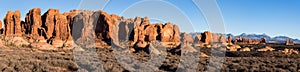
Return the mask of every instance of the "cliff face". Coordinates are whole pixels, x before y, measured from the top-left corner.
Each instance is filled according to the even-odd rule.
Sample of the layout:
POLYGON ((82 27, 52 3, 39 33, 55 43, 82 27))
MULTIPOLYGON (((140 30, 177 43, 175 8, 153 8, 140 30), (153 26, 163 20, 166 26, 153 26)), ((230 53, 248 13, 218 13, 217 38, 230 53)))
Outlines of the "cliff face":
MULTIPOLYGON (((141 47, 145 47, 152 41, 159 40, 163 42, 174 43, 178 45, 180 42, 180 35, 179 37, 180 32, 178 26, 170 23, 162 24, 151 24, 147 17, 143 18, 137 17, 133 19, 126 19, 113 14, 108 14, 103 11, 97 11, 75 10, 71 10, 70 12, 66 12, 62 14, 56 9, 50 9, 45 13, 41 16, 41 9, 37 8, 32 9, 26 14, 25 21, 21 21, 20 16, 20 11, 11 12, 13 11, 8 11, 4 19, 4 30, 0 33, 7 37, 25 37, 24 40, 30 43, 46 43, 51 45, 55 47, 62 47, 71 46, 75 43, 84 45, 91 44, 87 42, 98 43, 99 46, 115 44, 118 45, 123 42, 129 42, 131 46, 141 47)), ((0 27, 2 24, 0 21, 0 27)))
POLYGON ((2 34, 3 33, 2 22, 1 20, 0 22, 0 34, 2 34))
POLYGON ((21 24, 20 15, 20 11, 16 10, 18 11, 12 12, 13 11, 8 11, 5 18, 4 19, 5 31, 5 35, 10 36, 12 35, 21 36, 22 32, 21 34, 21 24))
MULTIPOLYGON (((216 34, 209 32, 200 33, 193 38, 193 36, 185 33, 180 34, 180 30, 178 26, 174 24, 168 23, 163 24, 159 23, 155 24, 151 24, 148 17, 141 18, 139 17, 131 18, 127 19, 123 17, 118 16, 114 14, 109 14, 103 11, 74 10, 68 11, 61 14, 59 10, 55 9, 50 9, 45 13, 41 16, 41 9, 37 8, 29 10, 25 17, 25 21, 20 20, 20 11, 16 10, 15 12, 11 11, 8 11, 3 21, 4 28, 0 28, 0 34, 5 37, 5 44, 26 45, 34 47, 51 47, 55 48, 66 47, 72 47, 74 44, 87 47, 95 47, 106 48, 106 46, 116 45, 121 46, 128 46, 132 48, 144 48, 149 46, 150 42, 155 41, 161 41, 164 46, 173 48, 180 46, 181 42, 186 42, 194 44, 196 46, 200 46, 209 45, 216 42, 225 44, 229 44, 244 43, 249 44, 266 43, 265 39, 256 39, 238 38, 234 40, 231 36, 226 39, 226 36, 221 34, 216 34)), ((2 26, 2 22, 0 20, 0 27, 2 26)))

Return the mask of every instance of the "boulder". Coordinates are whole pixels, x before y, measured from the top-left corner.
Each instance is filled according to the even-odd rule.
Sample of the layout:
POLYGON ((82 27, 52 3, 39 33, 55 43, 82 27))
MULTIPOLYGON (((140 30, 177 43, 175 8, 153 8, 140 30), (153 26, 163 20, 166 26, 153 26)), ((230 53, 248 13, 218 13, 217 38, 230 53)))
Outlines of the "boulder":
POLYGON ((230 51, 236 51, 241 48, 241 46, 233 44, 233 45, 226 46, 228 47, 226 48, 230 51))
POLYGON ((285 54, 288 54, 289 53, 289 49, 285 48, 282 52, 285 54))
POLYGON ((211 57, 206 54, 202 52, 198 54, 200 55, 198 56, 203 57, 211 57))
POLYGON ((230 48, 227 50, 232 51, 237 51, 239 49, 234 48, 230 48))
POLYGON ((289 48, 286 48, 283 50, 279 52, 281 52, 285 54, 286 55, 290 55, 294 54, 298 55, 300 53, 298 52, 300 51, 289 48))
POLYGON ((299 51, 298 50, 290 49, 289 53, 290 51, 292 55, 293 53, 297 55, 299 54, 299 51))
POLYGON ((266 47, 259 49, 256 50, 259 51, 272 51, 276 49, 269 47, 271 46, 266 46, 266 47))
POLYGON ((251 51, 251 49, 247 47, 243 48, 242 48, 238 51, 251 51))
POLYGON ((147 47, 148 43, 144 41, 139 41, 138 43, 137 41, 136 48, 143 48, 147 47))

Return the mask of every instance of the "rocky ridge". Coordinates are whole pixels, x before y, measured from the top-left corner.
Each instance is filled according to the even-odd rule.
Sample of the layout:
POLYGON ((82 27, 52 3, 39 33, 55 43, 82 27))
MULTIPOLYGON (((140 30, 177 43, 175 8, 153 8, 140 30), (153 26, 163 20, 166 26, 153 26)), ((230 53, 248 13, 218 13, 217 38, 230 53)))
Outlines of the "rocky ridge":
MULTIPOLYGON (((180 39, 179 35, 180 33, 179 28, 177 25, 169 23, 163 24, 151 24, 147 17, 142 18, 138 17, 134 18, 126 19, 123 17, 118 16, 114 14, 108 14, 103 11, 72 10, 61 14, 58 9, 49 9, 45 14, 41 15, 41 8, 34 8, 27 13, 24 21, 20 19, 20 11, 16 10, 15 12, 11 11, 8 11, 3 21, 4 29, 1 28, 1 35, 5 37, 4 41, 5 40, 11 40, 8 38, 14 38, 18 37, 17 41, 24 41, 29 43, 21 43, 20 45, 26 44, 30 45, 34 47, 42 47, 38 45, 42 45, 49 44, 55 48, 70 47, 75 44, 79 44, 86 43, 83 41, 89 42, 90 40, 94 40, 95 46, 102 47, 106 45, 114 44, 119 45, 123 42, 128 42, 133 47, 138 47, 143 48, 147 46, 152 41, 159 40, 168 44, 180 45, 180 39)), ((0 26, 3 24, 0 22, 0 26)))
POLYGON ((11 11, 8 11, 3 21, 4 27, 1 31, 2 36, 5 36, 4 42, 11 42, 3 44, 14 44, 17 46, 24 46, 39 47, 62 48, 68 47, 71 48, 75 45, 83 46, 89 48, 89 47, 108 48, 113 45, 124 47, 128 46, 130 48, 144 48, 149 47, 149 44, 153 41, 161 41, 163 45, 167 48, 176 48, 180 46, 181 42, 187 42, 195 47, 210 47, 214 43, 220 43, 226 46, 230 45, 239 44, 258 44, 267 42, 265 38, 257 39, 244 38, 240 37, 235 39, 231 36, 227 36, 223 34, 212 33, 208 31, 200 33, 195 36, 185 33, 181 33, 179 28, 176 24, 168 23, 163 24, 159 23, 155 24, 151 24, 148 17, 141 18, 141 17, 130 18, 126 18, 113 14, 109 14, 103 11, 74 10, 67 12, 62 13, 57 9, 50 9, 45 13, 41 16, 41 9, 37 8, 33 8, 27 13, 24 22, 20 18, 20 11, 16 10, 15 12, 11 11))

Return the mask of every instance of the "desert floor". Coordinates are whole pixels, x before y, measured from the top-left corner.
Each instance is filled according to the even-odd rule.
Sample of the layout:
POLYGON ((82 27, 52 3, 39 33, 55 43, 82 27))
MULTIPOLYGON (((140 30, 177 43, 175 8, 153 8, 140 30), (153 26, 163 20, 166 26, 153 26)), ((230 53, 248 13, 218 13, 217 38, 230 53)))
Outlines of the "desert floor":
MULTIPOLYGON (((101 66, 97 65, 91 62, 99 62, 99 64, 103 65, 102 69, 105 71, 111 71, 116 72, 125 71, 129 71, 119 64, 119 63, 116 59, 112 49, 102 48, 94 49, 95 54, 91 54, 83 52, 76 52, 72 50, 65 50, 61 49, 55 50, 42 50, 35 48, 31 48, 23 47, 21 48, 11 47, 0 48, 0 70, 4 72, 18 71, 22 71, 26 72, 31 71, 39 71, 37 72, 46 71, 98 71, 101 66), (94 61, 88 61, 88 58, 94 58, 94 61), (80 57, 75 58, 77 56, 84 56, 80 57)), ((286 71, 298 71, 300 68, 300 60, 299 55, 283 55, 277 51, 271 52, 247 52, 243 53, 239 52, 226 52, 226 56, 223 60, 224 62, 222 65, 221 71, 229 72, 234 71, 281 71, 279 72, 286 71)), ((180 61, 180 55, 173 53, 168 52, 166 58, 161 66, 156 71, 160 72, 163 71, 177 71, 175 70, 186 71, 178 66, 180 61)), ((209 59, 212 57, 199 57, 197 63, 198 61, 198 66, 196 70, 201 72, 202 71, 210 70, 206 67, 208 67, 209 59)), ((146 52, 142 51, 139 51, 132 54, 137 61, 142 62, 146 62, 150 59, 150 55, 146 52)), ((210 49, 202 49, 201 51, 209 52, 210 49)))

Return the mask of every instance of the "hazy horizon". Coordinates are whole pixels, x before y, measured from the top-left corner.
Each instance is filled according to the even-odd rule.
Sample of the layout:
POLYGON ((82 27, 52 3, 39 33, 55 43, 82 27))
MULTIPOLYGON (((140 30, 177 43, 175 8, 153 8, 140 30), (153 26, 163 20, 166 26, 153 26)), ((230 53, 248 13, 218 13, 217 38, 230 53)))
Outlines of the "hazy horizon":
MULTIPOLYGON (((279 0, 217 0, 218 5, 222 13, 225 25, 225 33, 228 34, 239 35, 243 33, 250 34, 264 34, 268 35, 272 37, 279 36, 288 36, 288 37, 300 39, 300 33, 297 33, 297 27, 299 27, 300 20, 296 20, 300 18, 300 12, 299 8, 300 2, 299 0, 289 0, 285 1, 279 0)), ((180 21, 186 18, 169 18, 168 20, 160 19, 156 20, 164 20, 161 22, 170 22, 179 25, 181 32, 196 32, 211 31, 205 20, 201 12, 193 2, 194 1, 170 0, 165 0, 161 3, 161 7, 154 9, 154 7, 145 8, 148 5, 145 5, 144 9, 141 5, 140 8, 133 6, 138 5, 137 2, 143 2, 138 0, 122 1, 111 0, 111 1, 107 3, 103 10, 110 14, 116 14, 128 18, 132 18, 136 16, 142 17, 147 16, 150 18, 154 17, 155 20, 155 15, 144 13, 147 12, 154 12, 158 10, 160 11, 168 8, 173 9, 167 6, 175 6, 174 9, 179 9, 183 14, 181 15, 187 16, 186 21, 180 21), (125 10, 129 9, 127 15, 125 10), (135 11, 132 9, 138 9, 135 11)), ((81 0, 63 0, 65 1, 57 0, 53 0, 49 1, 47 0, 31 1, 27 1, 12 0, 8 1, 2 1, 0 4, 1 8, 0 17, 2 23, 7 11, 12 10, 10 11, 20 10, 21 14, 21 20, 24 20, 25 15, 30 9, 35 8, 41 8, 42 12, 41 14, 45 13, 49 8, 59 9, 61 13, 66 12, 70 10, 76 9, 101 10, 101 8, 97 7, 97 4, 101 4, 101 0, 90 0, 94 1, 95 7, 89 7, 84 5, 81 0)), ((160 15, 175 15, 179 13, 174 12, 162 11, 160 15)), ((147 3, 150 5, 152 3, 147 3)))

